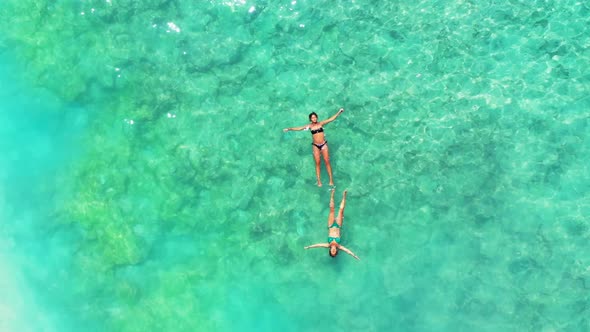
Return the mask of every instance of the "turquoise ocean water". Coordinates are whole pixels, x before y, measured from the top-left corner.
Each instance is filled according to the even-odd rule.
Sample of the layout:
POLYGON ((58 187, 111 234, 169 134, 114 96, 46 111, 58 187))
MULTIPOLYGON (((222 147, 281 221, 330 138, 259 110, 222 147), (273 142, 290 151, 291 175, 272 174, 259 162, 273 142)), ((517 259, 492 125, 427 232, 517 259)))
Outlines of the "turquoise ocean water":
POLYGON ((0 331, 314 331, 333 328, 345 331, 590 331, 590 133, 590 5, 582 1, 555 0, 535 1, 260 1, 4 0, 0 10, 0 331), (312 110, 325 120, 343 106, 347 111, 326 127, 338 201, 346 188, 349 192, 342 242, 362 259, 357 261, 342 253, 333 260, 324 249, 302 250, 305 245, 326 241, 329 187, 316 188, 309 132, 282 132, 282 128, 304 125, 312 110))

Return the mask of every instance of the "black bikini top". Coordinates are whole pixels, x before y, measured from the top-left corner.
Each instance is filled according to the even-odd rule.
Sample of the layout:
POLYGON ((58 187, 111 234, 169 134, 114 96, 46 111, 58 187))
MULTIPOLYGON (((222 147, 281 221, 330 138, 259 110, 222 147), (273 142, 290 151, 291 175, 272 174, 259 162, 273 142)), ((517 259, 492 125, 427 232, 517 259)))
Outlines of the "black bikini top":
POLYGON ((310 130, 312 135, 316 134, 317 133, 324 132, 323 127, 319 127, 321 128, 314 130, 310 130))

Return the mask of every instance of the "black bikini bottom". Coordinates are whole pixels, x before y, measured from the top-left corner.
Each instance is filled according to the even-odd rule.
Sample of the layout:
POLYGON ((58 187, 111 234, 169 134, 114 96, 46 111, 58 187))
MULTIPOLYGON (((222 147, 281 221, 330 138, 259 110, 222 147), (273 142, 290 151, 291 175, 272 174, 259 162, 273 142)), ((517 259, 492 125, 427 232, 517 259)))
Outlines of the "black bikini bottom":
POLYGON ((321 149, 329 142, 325 141, 323 142, 325 143, 319 144, 312 143, 312 145, 319 149, 319 150, 323 150, 321 149))

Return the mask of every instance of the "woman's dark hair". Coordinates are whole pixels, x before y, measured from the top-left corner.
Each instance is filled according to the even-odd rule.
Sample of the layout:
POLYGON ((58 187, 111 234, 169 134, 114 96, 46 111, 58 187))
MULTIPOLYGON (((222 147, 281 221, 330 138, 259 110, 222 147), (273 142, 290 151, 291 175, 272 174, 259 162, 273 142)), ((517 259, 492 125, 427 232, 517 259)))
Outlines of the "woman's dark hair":
POLYGON ((309 119, 311 122, 311 118, 314 114, 316 117, 317 118, 318 117, 316 113, 314 112, 313 112, 309 114, 309 119))

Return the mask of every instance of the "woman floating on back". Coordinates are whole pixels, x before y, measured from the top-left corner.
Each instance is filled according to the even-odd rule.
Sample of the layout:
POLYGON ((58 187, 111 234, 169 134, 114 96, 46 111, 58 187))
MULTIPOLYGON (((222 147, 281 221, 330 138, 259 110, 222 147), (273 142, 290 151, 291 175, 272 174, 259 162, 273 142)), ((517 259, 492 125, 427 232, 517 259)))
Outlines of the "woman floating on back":
POLYGON ((338 112, 327 120, 318 121, 318 115, 314 112, 310 113, 309 116, 310 124, 304 126, 288 128, 283 129, 284 132, 293 131, 310 130, 312 135, 312 150, 315 162, 316 169, 317 185, 321 187, 322 185, 320 178, 320 155, 323 156, 329 178, 329 185, 334 186, 332 174, 332 170, 329 158, 329 149, 325 138, 323 126, 335 120, 340 114, 344 112, 344 108, 340 108, 338 112))
POLYGON ((352 256, 358 260, 360 260, 354 253, 347 248, 340 244, 341 240, 341 231, 343 223, 344 215, 344 210, 346 203, 346 197, 347 193, 346 189, 343 193, 342 202, 341 200, 338 216, 334 219, 334 188, 331 192, 330 205, 330 210, 328 220, 328 238, 326 243, 320 243, 304 247, 305 249, 316 248, 329 248, 329 252, 330 256, 335 257, 338 253, 339 250, 341 250, 352 256))

